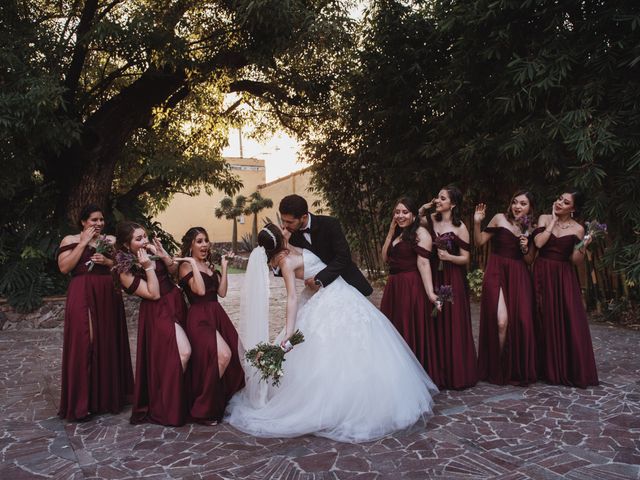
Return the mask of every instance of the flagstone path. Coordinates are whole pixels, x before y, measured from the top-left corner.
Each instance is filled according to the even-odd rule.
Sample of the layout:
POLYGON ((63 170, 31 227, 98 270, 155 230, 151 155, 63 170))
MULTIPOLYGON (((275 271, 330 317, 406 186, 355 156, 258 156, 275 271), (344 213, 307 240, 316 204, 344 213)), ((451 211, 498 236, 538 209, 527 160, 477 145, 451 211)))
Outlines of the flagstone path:
MULTIPOLYGON (((62 330, 58 329, 0 331, 0 480, 48 478, 71 479, 121 479, 141 477, 151 479, 363 479, 542 479, 640 479, 640 333, 592 323, 591 328, 601 382, 600 386, 584 390, 538 383, 529 387, 498 387, 484 383, 465 391, 444 391, 436 397, 435 415, 427 425, 366 444, 345 444, 311 436, 292 439, 256 439, 224 424, 212 427, 195 425, 173 428, 151 425, 129 425, 129 409, 118 415, 101 415, 83 423, 67 423, 56 418, 59 387, 62 330)), ((284 299, 281 279, 272 280, 272 319, 283 320, 284 299)), ((241 275, 231 275, 229 296, 222 303, 235 320, 241 275)), ((129 326, 132 351, 135 355, 135 319, 129 326)), ((478 311, 472 312, 477 333, 478 311)), ((380 292, 376 292, 372 301, 379 302, 380 292)))

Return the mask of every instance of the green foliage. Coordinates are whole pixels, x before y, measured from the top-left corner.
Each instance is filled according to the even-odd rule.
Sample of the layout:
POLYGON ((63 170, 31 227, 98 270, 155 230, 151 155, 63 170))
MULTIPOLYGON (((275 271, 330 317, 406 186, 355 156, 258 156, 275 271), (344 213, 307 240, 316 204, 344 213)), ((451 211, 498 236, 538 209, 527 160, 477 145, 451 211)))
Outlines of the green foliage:
POLYGON ((479 201, 489 204, 490 214, 503 211, 512 193, 523 186, 537 194, 537 214, 547 212, 554 198, 571 184, 586 193, 585 218, 607 222, 612 243, 606 258, 608 265, 638 283, 640 279, 640 136, 640 61, 640 49, 637 38, 640 11, 636 2, 524 1, 476 0, 468 3, 443 0, 431 2, 380 0, 371 3, 358 34, 358 47, 341 60, 342 75, 330 105, 333 112, 306 141, 307 160, 313 164, 315 186, 322 191, 332 211, 340 216, 356 249, 374 266, 394 200, 403 193, 427 201, 444 185, 455 182, 465 194, 465 218, 479 201))
POLYGON ((479 300, 481 296, 482 290, 482 285, 484 273, 483 269, 476 269, 467 273, 467 279, 469 287, 470 292, 472 296, 475 300, 479 300))
POLYGON ((66 288, 67 280, 57 269, 55 254, 57 247, 58 230, 48 230, 46 225, 38 222, 28 224, 24 223, 15 226, 15 230, 11 233, 7 232, 0 236, 0 296, 7 298, 10 305, 20 312, 28 312, 42 305, 42 296, 63 293, 66 288))

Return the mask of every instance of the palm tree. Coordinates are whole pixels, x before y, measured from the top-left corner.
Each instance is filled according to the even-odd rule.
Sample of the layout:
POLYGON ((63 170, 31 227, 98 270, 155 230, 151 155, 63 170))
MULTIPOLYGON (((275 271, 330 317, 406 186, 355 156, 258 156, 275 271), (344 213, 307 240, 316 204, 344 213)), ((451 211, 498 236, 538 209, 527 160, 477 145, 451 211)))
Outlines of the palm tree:
POLYGON ((215 214, 216 218, 221 218, 223 217, 228 220, 233 220, 232 247, 233 252, 237 253, 237 217, 243 214, 245 210, 246 196, 238 195, 235 200, 235 204, 231 197, 224 197, 220 202, 220 207, 215 209, 215 214))
POLYGON ((265 198, 257 191, 249 195, 249 203, 243 212, 247 215, 253 215, 252 232, 252 245, 255 249, 257 245, 258 227, 258 213, 266 208, 270 208, 273 207, 273 202, 271 199, 265 198))

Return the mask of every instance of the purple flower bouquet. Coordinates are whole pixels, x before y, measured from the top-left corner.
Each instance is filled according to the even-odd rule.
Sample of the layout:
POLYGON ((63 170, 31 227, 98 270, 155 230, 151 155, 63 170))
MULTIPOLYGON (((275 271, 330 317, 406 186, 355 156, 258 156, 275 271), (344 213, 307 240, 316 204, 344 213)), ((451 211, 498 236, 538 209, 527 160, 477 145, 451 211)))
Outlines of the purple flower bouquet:
POLYGON ((602 237, 607 234, 607 225, 599 223, 596 221, 585 221, 586 231, 585 235, 579 243, 574 246, 575 250, 582 248, 587 240, 591 238, 594 239, 602 237))
POLYGON ((437 296, 436 305, 432 311, 432 316, 437 318, 438 311, 438 307, 442 307, 445 302, 453 303, 453 291, 451 285, 441 285, 435 292, 437 296))

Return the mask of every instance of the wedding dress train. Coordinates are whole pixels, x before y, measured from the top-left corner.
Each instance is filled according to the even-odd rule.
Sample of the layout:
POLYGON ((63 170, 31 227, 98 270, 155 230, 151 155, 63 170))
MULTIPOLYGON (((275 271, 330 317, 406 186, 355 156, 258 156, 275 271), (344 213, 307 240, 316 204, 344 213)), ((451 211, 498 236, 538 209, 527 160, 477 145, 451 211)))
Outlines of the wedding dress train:
MULTIPOLYGON (((287 353, 280 384, 277 388, 263 382, 258 384, 260 377, 250 368, 246 369, 248 387, 233 397, 228 406, 226 420, 239 430, 259 437, 290 437, 311 434, 347 442, 370 441, 411 426, 420 421, 425 422, 432 414, 432 394, 439 392, 410 349, 387 318, 368 300, 340 277, 300 303, 295 326, 305 335, 305 341, 287 353), (256 396, 256 387, 263 392, 256 396)), ((326 265, 309 250, 303 250, 305 278, 311 278, 326 265)), ((250 349, 254 344, 245 344, 250 349)))

